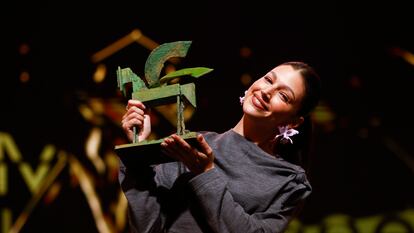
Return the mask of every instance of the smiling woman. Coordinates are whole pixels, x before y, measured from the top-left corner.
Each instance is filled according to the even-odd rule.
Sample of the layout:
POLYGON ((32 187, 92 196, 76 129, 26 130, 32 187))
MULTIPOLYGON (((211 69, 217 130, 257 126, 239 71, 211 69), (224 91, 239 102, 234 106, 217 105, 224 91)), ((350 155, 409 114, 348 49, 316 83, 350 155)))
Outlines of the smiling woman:
MULTIPOLYGON (((311 128, 310 112, 314 109, 319 100, 321 86, 319 77, 311 67, 302 62, 287 62, 276 67, 252 84, 241 99, 243 114, 239 122, 232 128, 223 133, 200 131, 197 137, 198 144, 194 148, 175 133, 161 143, 163 153, 177 161, 153 166, 140 166, 121 163, 119 177, 120 184, 128 200, 130 227, 133 232, 282 232, 297 212, 304 201, 310 194, 312 189, 307 177, 305 164, 307 148, 310 142, 311 128)), ((149 135, 151 129, 150 124, 151 120, 143 103, 137 100, 129 100, 128 109, 123 118, 122 125, 128 136, 134 126, 138 127, 143 135, 149 135)))

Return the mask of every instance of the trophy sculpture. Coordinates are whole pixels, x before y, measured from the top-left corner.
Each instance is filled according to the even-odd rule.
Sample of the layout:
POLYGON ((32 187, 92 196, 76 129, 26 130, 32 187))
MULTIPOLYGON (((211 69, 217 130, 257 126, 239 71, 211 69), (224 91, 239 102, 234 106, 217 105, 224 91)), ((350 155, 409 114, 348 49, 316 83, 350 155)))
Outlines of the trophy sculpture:
MULTIPOLYGON (((180 82, 171 83, 172 80, 181 80, 180 78, 185 77, 198 78, 212 71, 213 69, 202 67, 186 68, 171 72, 160 78, 159 77, 165 62, 169 59, 175 57, 185 57, 192 41, 178 41, 160 45, 151 52, 145 63, 145 81, 132 72, 130 68, 122 68, 118 67, 117 74, 118 87, 126 97, 127 93, 126 84, 132 83, 132 99, 140 100, 147 107, 152 107, 160 105, 170 104, 175 102, 177 107, 177 129, 176 133, 189 143, 195 145, 196 141, 196 133, 185 129, 184 118, 184 102, 189 103, 196 109, 195 83, 191 82, 184 84, 180 84, 180 82)), ((131 165, 144 164, 150 165, 168 162, 173 160, 160 152, 160 144, 164 138, 159 139, 138 141, 138 132, 134 126, 134 138, 132 143, 119 145, 115 145, 115 152, 125 164, 131 165)))

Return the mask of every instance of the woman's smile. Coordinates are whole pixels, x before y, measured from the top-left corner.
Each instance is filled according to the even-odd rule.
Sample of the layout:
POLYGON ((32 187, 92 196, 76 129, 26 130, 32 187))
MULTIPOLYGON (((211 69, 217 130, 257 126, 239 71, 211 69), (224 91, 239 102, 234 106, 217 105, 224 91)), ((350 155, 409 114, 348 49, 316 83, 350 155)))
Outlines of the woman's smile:
POLYGON ((255 93, 254 93, 252 97, 252 103, 254 107, 260 110, 264 111, 268 110, 268 108, 265 102, 260 96, 255 93))

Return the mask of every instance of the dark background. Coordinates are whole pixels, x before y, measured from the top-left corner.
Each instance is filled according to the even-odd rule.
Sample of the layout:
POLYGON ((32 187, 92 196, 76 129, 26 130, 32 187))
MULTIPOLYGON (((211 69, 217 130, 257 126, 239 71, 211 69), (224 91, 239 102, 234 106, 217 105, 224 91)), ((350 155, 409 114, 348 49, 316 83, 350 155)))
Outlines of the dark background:
MULTIPOLYGON (((117 66, 129 67, 141 75, 149 51, 135 42, 104 60, 108 73, 104 82, 96 85, 91 78, 97 66, 91 60, 92 55, 135 29, 139 29, 147 36, 158 43, 186 40, 194 41, 186 57, 178 66, 186 67, 205 66, 215 70, 197 82, 198 108, 188 125, 193 130, 206 129, 221 132, 235 125, 241 115, 238 99, 247 87, 240 82, 242 74, 249 74, 255 80, 279 63, 290 60, 302 60, 315 67, 323 81, 322 104, 333 117, 330 121, 317 123, 315 153, 312 163, 311 177, 314 190, 301 215, 302 221, 310 224, 318 222, 329 214, 342 213, 356 217, 395 212, 414 207, 413 151, 412 90, 414 79, 414 66, 395 51, 414 52, 412 9, 406 1, 365 4, 347 1, 332 3, 269 1, 228 2, 222 1, 189 2, 169 1, 165 2, 87 1, 82 3, 53 1, 47 2, 18 2, 14 7, 3 8, 2 20, 0 98, 0 130, 12 134, 16 141, 20 141, 23 153, 29 154, 45 143, 52 143, 70 152, 81 154, 88 125, 79 114, 77 107, 86 93, 89 97, 118 98, 115 70, 117 66), (30 81, 23 83, 18 78, 22 71, 30 72, 30 81), (251 56, 243 57, 239 52, 244 48, 250 48, 251 56), (19 52, 23 43, 31 48, 27 54, 19 52)), ((82 221, 67 211, 75 223, 85 221, 84 229, 94 229, 93 221, 87 212, 82 221)), ((77 193, 62 193, 70 203, 76 203, 77 193)), ((3 197, 3 205, 13 208, 7 201, 3 197)))

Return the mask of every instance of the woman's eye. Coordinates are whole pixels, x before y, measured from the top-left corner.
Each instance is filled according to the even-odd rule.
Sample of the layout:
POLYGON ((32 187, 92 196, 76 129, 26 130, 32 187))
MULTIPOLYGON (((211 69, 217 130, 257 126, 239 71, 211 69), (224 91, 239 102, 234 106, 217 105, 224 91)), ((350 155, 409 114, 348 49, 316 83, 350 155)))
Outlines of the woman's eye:
POLYGON ((286 103, 290 101, 289 97, 284 93, 280 92, 279 94, 283 102, 287 102, 286 103))
POLYGON ((270 77, 266 76, 265 79, 268 83, 272 83, 272 79, 270 77))

